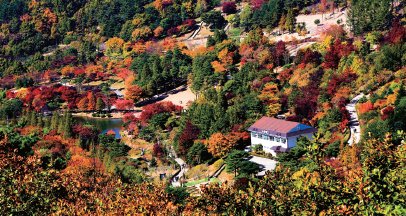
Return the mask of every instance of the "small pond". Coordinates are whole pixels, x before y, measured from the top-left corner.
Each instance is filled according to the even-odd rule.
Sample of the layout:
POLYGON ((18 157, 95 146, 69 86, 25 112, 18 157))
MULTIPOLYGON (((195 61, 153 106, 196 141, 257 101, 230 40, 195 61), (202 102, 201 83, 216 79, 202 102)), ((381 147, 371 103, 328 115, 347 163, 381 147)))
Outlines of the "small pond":
POLYGON ((86 117, 74 116, 73 119, 79 123, 82 124, 86 124, 84 123, 89 122, 96 126, 96 128, 104 133, 106 133, 111 130, 115 132, 115 137, 116 139, 121 138, 120 131, 123 125, 123 120, 121 119, 100 118, 90 118, 86 117))

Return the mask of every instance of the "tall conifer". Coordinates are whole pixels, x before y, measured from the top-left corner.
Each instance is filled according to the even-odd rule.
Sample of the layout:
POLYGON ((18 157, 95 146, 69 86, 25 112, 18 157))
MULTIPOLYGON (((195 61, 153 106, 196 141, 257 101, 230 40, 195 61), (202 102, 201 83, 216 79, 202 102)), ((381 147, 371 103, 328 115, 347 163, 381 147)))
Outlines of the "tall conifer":
POLYGON ((35 110, 34 110, 31 115, 31 122, 30 120, 31 126, 35 126, 33 127, 37 126, 38 122, 37 114, 35 110))

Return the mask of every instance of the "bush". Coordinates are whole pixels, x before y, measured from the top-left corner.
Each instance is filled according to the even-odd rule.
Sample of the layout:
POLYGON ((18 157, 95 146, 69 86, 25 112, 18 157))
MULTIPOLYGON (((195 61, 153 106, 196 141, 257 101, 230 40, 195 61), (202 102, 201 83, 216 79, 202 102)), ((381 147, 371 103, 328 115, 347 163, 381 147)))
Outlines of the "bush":
POLYGON ((64 40, 63 38, 63 43, 66 45, 70 44, 71 42, 76 41, 76 36, 65 36, 64 40))
POLYGON ((224 4, 223 2, 222 8, 222 12, 228 14, 236 13, 236 10, 237 6, 235 2, 225 2, 224 4))
POLYGON ((218 169, 226 162, 222 159, 217 160, 214 164, 213 164, 216 169, 218 169))
POLYGON ((111 118, 113 116, 109 113, 105 115, 108 117, 111 118))
POLYGON ((317 25, 320 24, 320 20, 318 19, 317 19, 313 22, 317 25))
POLYGON ((100 115, 101 118, 105 118, 105 115, 103 114, 100 115))
POLYGON ((96 117, 100 117, 100 114, 96 113, 95 116, 96 117))
POLYGON ((92 113, 92 117, 96 117, 98 115, 96 113, 92 113))

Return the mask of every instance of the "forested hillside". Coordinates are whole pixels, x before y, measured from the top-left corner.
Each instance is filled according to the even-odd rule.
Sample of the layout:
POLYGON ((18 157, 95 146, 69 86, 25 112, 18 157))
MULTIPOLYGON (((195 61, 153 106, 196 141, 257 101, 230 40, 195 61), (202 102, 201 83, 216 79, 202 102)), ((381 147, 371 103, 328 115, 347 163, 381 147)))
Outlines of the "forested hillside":
POLYGON ((72 215, 81 214, 104 215, 120 214, 141 215, 398 215, 406 214, 405 201, 406 150, 404 144, 406 124, 406 32, 403 2, 260 0, 228 2, 213 0, 184 1, 174 0, 139 1, 132 0, 48 1, 0 1, 0 195, 0 215, 72 215), (262 145, 252 145, 248 128, 264 116, 301 123, 318 129, 311 139, 299 136, 294 147, 285 152, 277 151, 276 156, 265 151, 262 145), (260 176, 264 165, 251 161, 252 156, 275 162, 277 166, 260 176), (316 17, 320 17, 310 22, 296 22, 316 17), (196 40, 204 46, 191 46, 196 40))

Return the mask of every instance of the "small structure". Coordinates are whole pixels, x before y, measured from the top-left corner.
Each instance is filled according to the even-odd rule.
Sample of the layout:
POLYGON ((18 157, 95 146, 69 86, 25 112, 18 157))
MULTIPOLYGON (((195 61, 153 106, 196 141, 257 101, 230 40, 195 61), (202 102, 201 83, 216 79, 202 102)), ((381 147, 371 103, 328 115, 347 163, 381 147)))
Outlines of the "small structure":
POLYGON ((262 144, 264 152, 270 153, 275 156, 277 152, 284 152, 296 146, 296 141, 298 137, 303 136, 307 136, 308 139, 312 139, 313 133, 317 132, 317 129, 300 123, 283 120, 267 117, 263 117, 247 129, 251 132, 251 145, 254 146, 258 144, 262 144))

